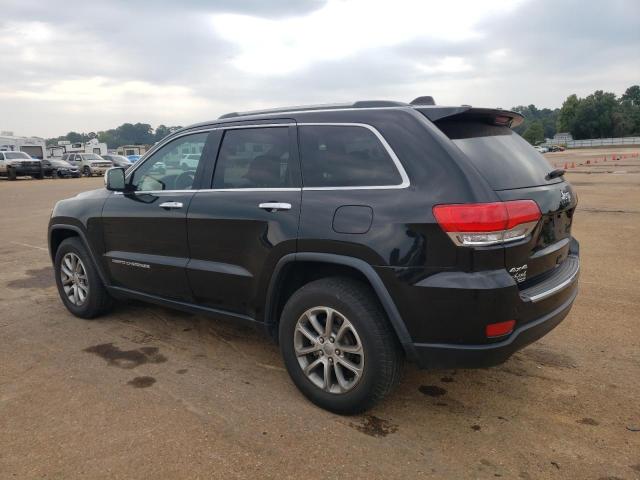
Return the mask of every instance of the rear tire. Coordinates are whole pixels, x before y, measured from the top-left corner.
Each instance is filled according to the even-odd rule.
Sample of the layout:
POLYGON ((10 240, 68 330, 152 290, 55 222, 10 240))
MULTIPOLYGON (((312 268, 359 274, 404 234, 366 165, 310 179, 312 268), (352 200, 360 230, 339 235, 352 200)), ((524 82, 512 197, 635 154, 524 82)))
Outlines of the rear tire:
POLYGON ((88 166, 84 166, 82 171, 83 175, 89 177, 93 176, 92 175, 90 168, 88 166))
POLYGON ((71 237, 63 241, 56 252, 54 263, 55 276, 59 294, 66 308, 75 316, 86 319, 94 318, 108 311, 112 304, 112 300, 100 278, 91 258, 84 245, 78 237, 71 237))
POLYGON ((12 168, 8 168, 7 170, 8 180, 13 181, 14 181, 17 179, 17 175, 16 170, 12 168))
POLYGON ((360 282, 341 277, 331 277, 310 282, 294 293, 287 302, 282 313, 279 328, 279 342, 285 365, 295 385, 310 401, 327 410, 340 414, 356 414, 366 410, 385 397, 400 380, 403 357, 398 341, 382 309, 370 288, 360 282))

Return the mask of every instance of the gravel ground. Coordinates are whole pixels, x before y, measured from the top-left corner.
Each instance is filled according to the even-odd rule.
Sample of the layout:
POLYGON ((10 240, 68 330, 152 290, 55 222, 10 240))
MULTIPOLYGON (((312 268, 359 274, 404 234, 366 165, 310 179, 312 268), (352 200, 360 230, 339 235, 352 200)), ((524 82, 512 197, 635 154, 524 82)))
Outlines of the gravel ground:
MULTIPOLYGON (((108 316, 88 322, 69 315, 58 298, 46 246, 46 225, 54 201, 102 185, 102 179, 0 181, 1 222, 0 245, 0 478, 30 479, 115 478, 469 478, 640 479, 640 430, 640 391, 640 159, 619 160, 614 167, 599 164, 576 167, 567 176, 576 187, 580 200, 573 233, 581 241, 581 292, 569 317, 546 337, 515 355, 504 365, 488 370, 420 371, 409 365, 400 386, 387 400, 364 416, 342 417, 317 409, 299 394, 287 376, 277 348, 257 332, 229 323, 134 302, 121 304, 108 316)), ((585 152, 548 155, 551 161, 584 163, 585 152)), ((595 157, 612 152, 596 150, 595 157)))

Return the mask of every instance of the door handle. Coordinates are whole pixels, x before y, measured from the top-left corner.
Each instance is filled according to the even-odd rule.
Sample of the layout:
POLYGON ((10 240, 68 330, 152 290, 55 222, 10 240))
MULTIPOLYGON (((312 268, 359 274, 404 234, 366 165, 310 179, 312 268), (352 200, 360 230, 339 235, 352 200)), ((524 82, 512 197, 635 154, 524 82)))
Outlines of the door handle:
POLYGON ((291 204, 289 203, 275 202, 264 202, 266 203, 261 203, 259 204, 259 208, 272 212, 278 211, 289 210, 292 208, 291 204))
POLYGON ((159 203, 159 207, 167 209, 178 209, 183 207, 183 203, 179 202, 164 202, 160 204, 159 203))

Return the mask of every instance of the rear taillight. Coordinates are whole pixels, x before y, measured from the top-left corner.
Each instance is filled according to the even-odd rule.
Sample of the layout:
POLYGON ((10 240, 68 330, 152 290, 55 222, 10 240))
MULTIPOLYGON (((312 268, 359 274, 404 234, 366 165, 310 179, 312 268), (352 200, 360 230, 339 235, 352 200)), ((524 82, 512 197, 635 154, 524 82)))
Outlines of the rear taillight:
POLYGON ((532 200, 515 200, 515 201, 469 204, 437 205, 433 207, 433 213, 439 225, 457 245, 466 246, 482 246, 498 244, 522 239, 529 235, 541 217, 541 213, 537 204, 532 200))

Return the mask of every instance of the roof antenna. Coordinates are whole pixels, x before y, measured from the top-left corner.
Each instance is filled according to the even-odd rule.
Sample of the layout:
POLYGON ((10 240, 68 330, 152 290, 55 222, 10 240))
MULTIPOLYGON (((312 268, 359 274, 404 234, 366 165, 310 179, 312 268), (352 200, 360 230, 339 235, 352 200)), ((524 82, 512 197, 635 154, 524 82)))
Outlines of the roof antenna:
POLYGON ((414 99, 414 100, 410 102, 410 105, 434 105, 436 104, 434 98, 431 96, 421 96, 414 99))

